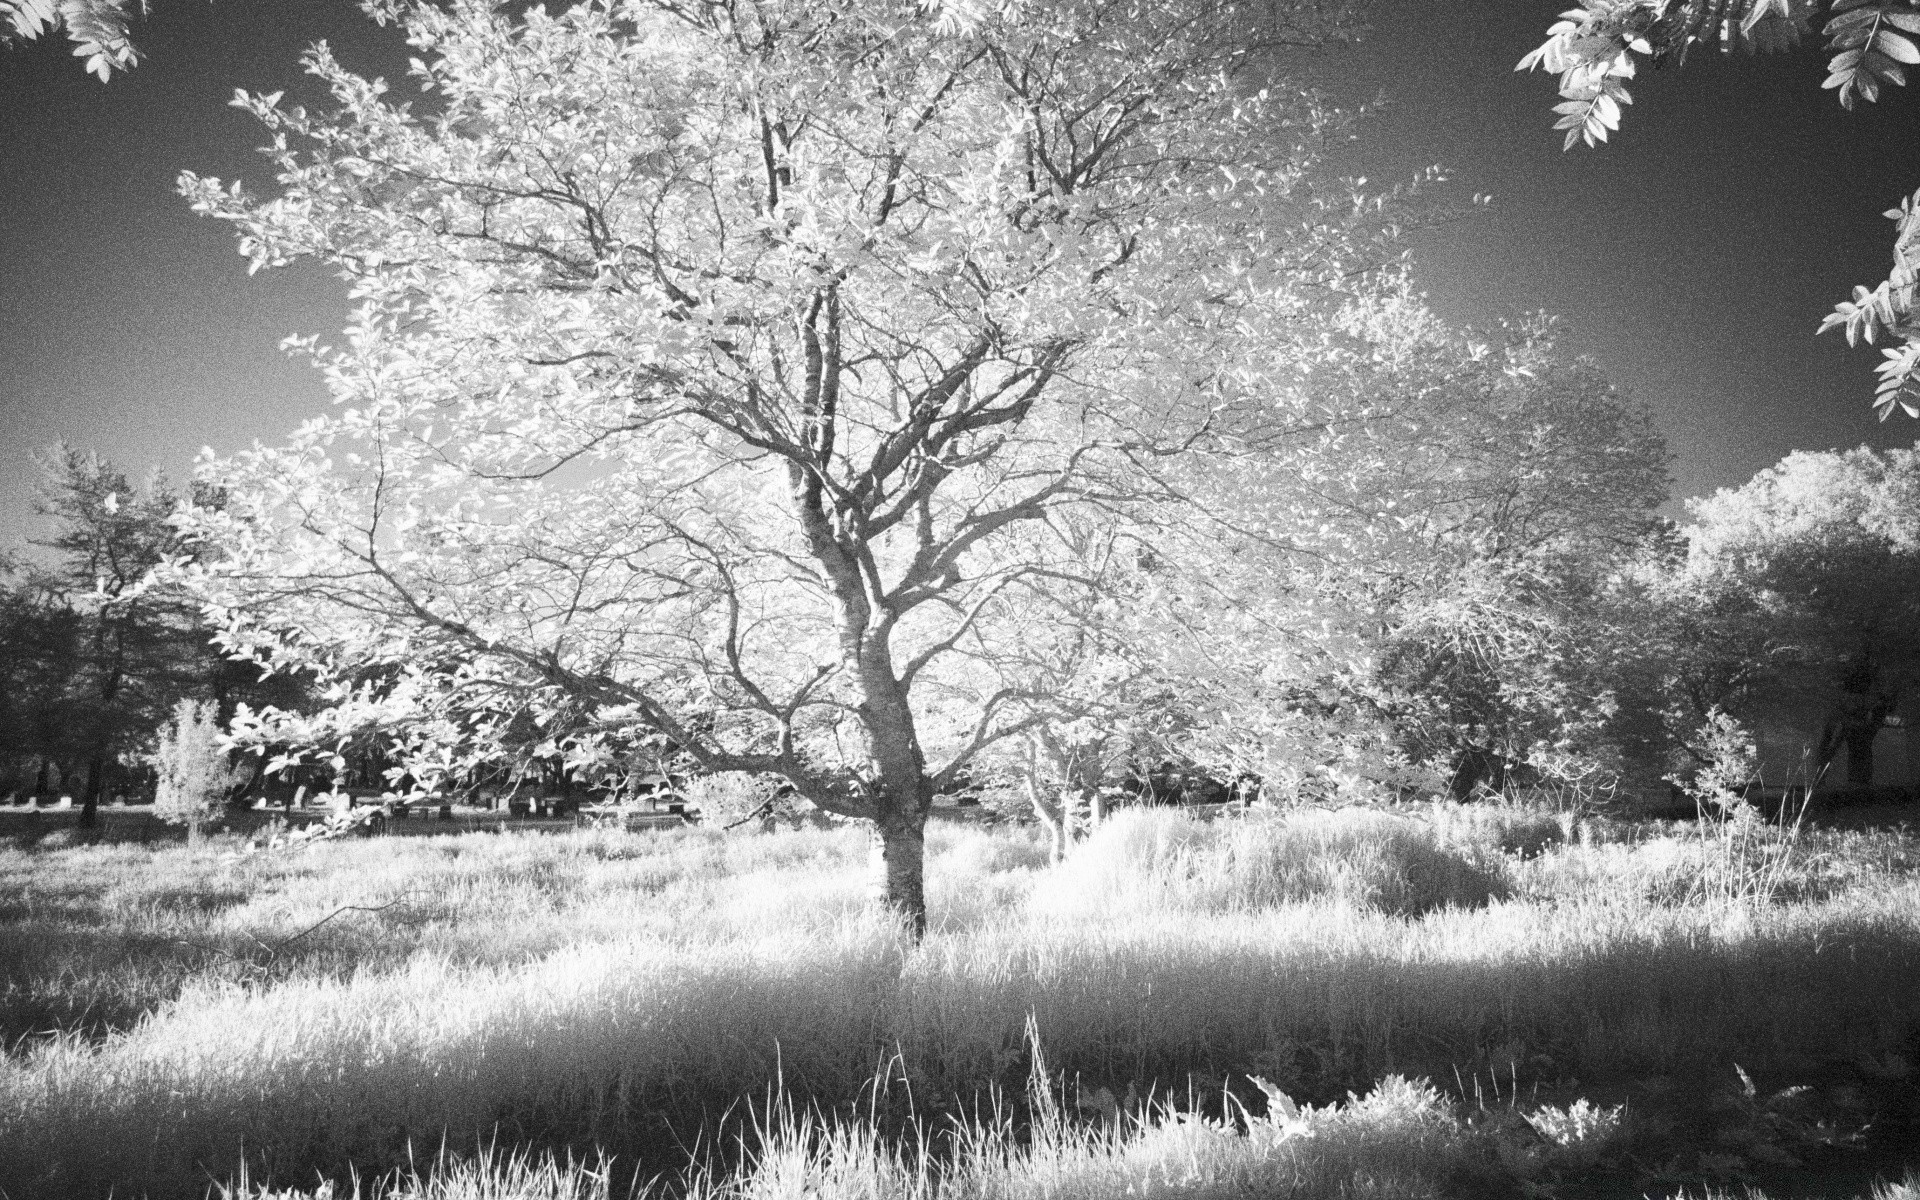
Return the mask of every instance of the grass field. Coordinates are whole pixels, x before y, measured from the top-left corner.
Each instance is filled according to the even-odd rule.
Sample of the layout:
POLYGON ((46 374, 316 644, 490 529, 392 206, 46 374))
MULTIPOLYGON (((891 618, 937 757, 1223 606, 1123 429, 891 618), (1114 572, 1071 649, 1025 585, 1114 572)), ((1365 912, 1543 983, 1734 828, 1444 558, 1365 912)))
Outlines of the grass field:
POLYGON ((1030 831, 936 825, 929 836, 932 934, 917 947, 866 909, 861 831, 488 834, 331 842, 296 853, 235 857, 233 842, 0 849, 0 1192, 11 1199, 311 1191, 323 1181, 432 1197, 623 1196, 638 1182, 675 1195, 864 1197, 1681 1195, 1864 1196, 1920 1137, 1920 840, 1901 828, 1773 832, 1619 823, 1523 808, 1431 806, 1397 812, 1314 810, 1203 823, 1171 811, 1123 813, 1056 868, 1030 831))

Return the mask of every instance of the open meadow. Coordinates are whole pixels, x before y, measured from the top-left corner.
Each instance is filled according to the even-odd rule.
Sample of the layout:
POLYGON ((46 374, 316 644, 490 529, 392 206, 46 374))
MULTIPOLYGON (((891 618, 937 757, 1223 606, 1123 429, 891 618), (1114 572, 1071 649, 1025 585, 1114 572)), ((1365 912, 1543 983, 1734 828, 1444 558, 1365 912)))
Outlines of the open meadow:
POLYGON ((1920 419, 1920 208, 1908 68, 1920 65, 1920 0, 1591 0, 1559 14, 1544 0, 565 0, 0 0, 0 343, 0 1200, 1920 1200, 1920 452, 1889 418, 1920 419), (1659 73, 1752 50, 1753 64, 1659 73))
POLYGON ((1756 1180, 1770 1197, 1869 1195, 1876 1171, 1897 1180, 1914 1138, 1920 1018, 1920 841, 1904 828, 1777 832, 1620 822, 1511 806, 1244 814, 1207 823, 1170 809, 1122 812, 1054 867, 1031 829, 933 824, 929 846, 930 933, 918 947, 873 913, 862 886, 866 841, 859 829, 373 838, 239 857, 236 842, 0 849, 0 1031, 0 1191, 11 1199, 309 1192, 324 1183, 442 1197, 663 1194, 761 1197, 1235 1195, 1378 1197, 1734 1195, 1756 1180))

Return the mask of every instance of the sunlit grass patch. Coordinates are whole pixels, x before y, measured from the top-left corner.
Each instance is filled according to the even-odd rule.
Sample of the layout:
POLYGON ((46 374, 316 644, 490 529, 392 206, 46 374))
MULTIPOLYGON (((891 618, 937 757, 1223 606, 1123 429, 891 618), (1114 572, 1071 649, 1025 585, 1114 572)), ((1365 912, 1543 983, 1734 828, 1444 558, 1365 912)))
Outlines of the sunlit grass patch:
POLYGON ((92 1190, 182 1179, 250 1152, 262 1171, 291 1172, 390 1159, 413 1142, 474 1144, 506 1127, 525 1137, 620 1139, 620 1126, 640 1105, 715 1105, 783 1075, 797 1087, 829 1093, 871 1072, 903 950, 893 928, 869 922, 817 938, 783 937, 705 948, 641 942, 566 950, 526 967, 465 967, 426 957, 399 972, 289 981, 264 990, 207 985, 192 989, 133 1033, 97 1048, 69 1040, 40 1047, 26 1060, 0 1065, 0 1137, 15 1147, 16 1187, 54 1178, 92 1190))
POLYGON ((1397 914, 1419 914, 1450 906, 1476 907, 1509 893, 1501 860, 1474 847, 1446 846, 1431 824, 1388 813, 1354 808, 1334 811, 1307 809, 1287 814, 1208 823, 1173 809, 1129 809, 1108 821, 1035 887, 1034 904, 1046 912, 1111 914, 1171 908, 1202 912, 1248 911, 1312 901, 1331 901, 1397 914))
MULTIPOLYGON (((243 1162, 277 1186, 357 1169, 370 1179, 442 1144, 575 1154, 659 1152, 779 1081, 800 1111, 818 1104, 840 1130, 879 1062, 893 1062, 927 1113, 969 1114, 1024 1087, 1036 1030, 1058 1079, 1115 1097, 1248 1096, 1252 1074, 1323 1105, 1390 1075, 1546 1083, 1659 1075, 1733 1080, 1730 1063, 1777 1075, 1911 1052, 1912 1014, 1901 999, 1920 992, 1920 881, 1903 834, 1809 835, 1795 869, 1830 882, 1765 904, 1718 904, 1648 886, 1696 852, 1676 830, 1582 822, 1537 846, 1521 812, 1495 820, 1437 805, 1395 813, 1317 811, 1206 824, 1179 813, 1125 814, 1058 868, 1030 832, 934 825, 928 841, 933 934, 917 948, 867 912, 867 838, 859 828, 722 836, 709 831, 373 839, 233 862, 179 848, 93 847, 0 859, 17 897, 0 946, 16 953, 6 1019, 88 1035, 27 1037, 0 1066, 0 1185, 16 1200, 87 1194, 195 1196, 243 1162)), ((1164 1145, 1191 1136, 1171 1117, 1164 1145)))

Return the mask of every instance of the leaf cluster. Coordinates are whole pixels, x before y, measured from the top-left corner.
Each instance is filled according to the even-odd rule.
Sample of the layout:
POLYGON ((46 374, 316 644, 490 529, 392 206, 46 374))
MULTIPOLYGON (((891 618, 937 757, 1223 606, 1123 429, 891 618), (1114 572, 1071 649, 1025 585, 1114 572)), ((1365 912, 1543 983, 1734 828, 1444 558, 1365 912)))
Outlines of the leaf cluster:
MULTIPOLYGON (((73 45, 73 54, 85 60, 85 69, 105 83, 114 70, 128 70, 137 64, 139 55, 128 32, 129 0, 0 0, 0 46, 13 40, 30 41, 63 27, 73 45)), ((145 0, 141 1, 140 12, 146 12, 145 0)))

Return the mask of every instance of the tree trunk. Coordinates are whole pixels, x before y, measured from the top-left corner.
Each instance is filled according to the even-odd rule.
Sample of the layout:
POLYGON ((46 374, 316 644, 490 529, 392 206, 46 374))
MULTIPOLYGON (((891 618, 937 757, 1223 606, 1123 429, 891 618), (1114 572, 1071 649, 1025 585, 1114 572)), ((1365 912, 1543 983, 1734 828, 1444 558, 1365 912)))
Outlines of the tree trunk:
POLYGON ((1469 746, 1459 753, 1449 784, 1449 792, 1454 800, 1462 802, 1472 799, 1478 787, 1490 774, 1489 754, 1481 748, 1469 746))
POLYGON ((78 824, 81 828, 92 829, 98 826, 98 806, 104 786, 105 756, 97 752, 89 762, 87 783, 78 824))
POLYGON ((1064 860, 1069 842, 1068 815, 1063 797, 1048 798, 1047 791, 1033 774, 1029 772, 1027 785, 1030 801, 1035 814, 1047 835, 1050 863, 1057 864, 1064 860))
MULTIPOLYGON (((890 636, 898 614, 876 607, 860 564, 863 547, 856 541, 844 542, 824 506, 819 476, 795 469, 792 475, 798 517, 812 554, 820 564, 834 600, 842 660, 850 668, 860 697, 855 707, 867 741, 864 786, 867 815, 874 823, 874 890, 878 899, 905 918, 915 940, 923 935, 928 921, 923 885, 925 826, 933 794, 906 684, 892 662, 890 636)), ((813 413, 831 414, 831 378, 837 378, 837 361, 824 369, 822 389, 810 398, 813 413)))
POLYGON ((1866 788, 1872 786, 1874 773, 1874 744, 1879 731, 1878 726, 1852 725, 1844 730, 1843 737, 1847 754, 1846 782, 1849 786, 1866 788))
POLYGON ((919 813, 886 814, 873 822, 871 846, 871 894, 873 899, 905 919, 912 937, 917 943, 926 933, 928 917, 924 888, 925 816, 919 813))

